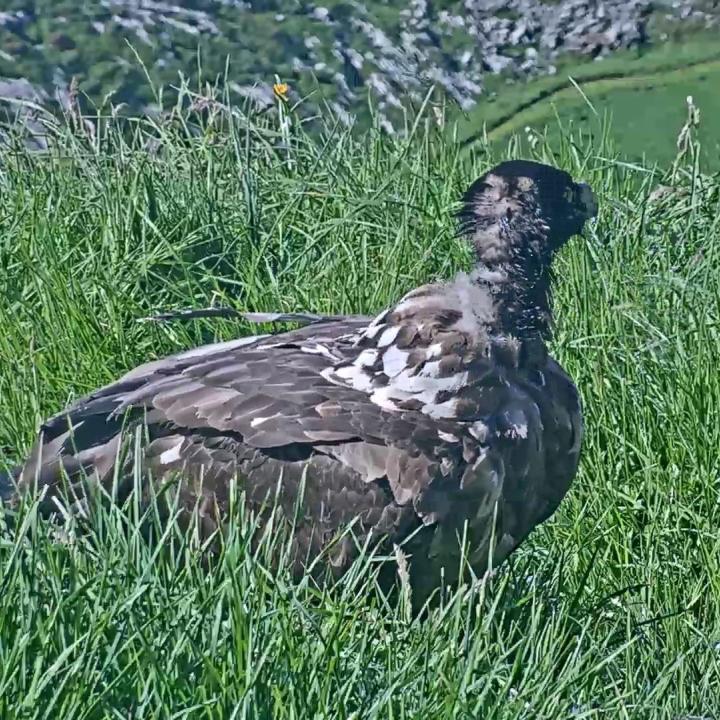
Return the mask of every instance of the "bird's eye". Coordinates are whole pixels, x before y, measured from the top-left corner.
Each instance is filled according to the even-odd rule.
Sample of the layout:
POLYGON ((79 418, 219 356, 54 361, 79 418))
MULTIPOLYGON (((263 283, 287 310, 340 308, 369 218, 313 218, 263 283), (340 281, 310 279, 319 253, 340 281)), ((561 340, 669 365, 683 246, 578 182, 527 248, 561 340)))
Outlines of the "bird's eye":
POLYGON ((575 198, 575 193, 572 187, 566 187, 563 193, 563 199, 569 204, 574 202, 575 198))

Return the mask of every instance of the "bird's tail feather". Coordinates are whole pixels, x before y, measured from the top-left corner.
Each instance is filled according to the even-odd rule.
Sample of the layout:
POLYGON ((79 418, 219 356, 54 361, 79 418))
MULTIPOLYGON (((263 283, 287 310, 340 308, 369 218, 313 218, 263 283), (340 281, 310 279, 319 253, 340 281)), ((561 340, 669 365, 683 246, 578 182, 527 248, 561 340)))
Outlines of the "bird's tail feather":
POLYGON ((208 308, 187 309, 163 313, 139 319, 138 322, 169 322, 179 320, 186 320, 202 318, 239 318, 252 323, 277 323, 296 322, 302 324, 310 324, 335 320, 342 316, 324 315, 319 315, 311 313, 299 312, 284 313, 280 312, 242 312, 228 307, 212 307, 208 308))

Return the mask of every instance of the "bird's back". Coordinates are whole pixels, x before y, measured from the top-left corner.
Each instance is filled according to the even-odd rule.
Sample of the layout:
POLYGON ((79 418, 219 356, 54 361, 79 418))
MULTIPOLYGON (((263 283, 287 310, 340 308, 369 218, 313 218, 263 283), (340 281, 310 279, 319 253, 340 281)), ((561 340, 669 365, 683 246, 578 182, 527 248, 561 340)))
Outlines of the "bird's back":
MULTIPOLYGON (((502 560, 560 501, 576 468, 581 415, 573 384, 547 354, 541 339, 524 341, 496 332, 493 299, 462 273, 453 282, 419 287, 375 319, 355 317, 311 324, 297 330, 201 347, 138 367, 47 421, 20 475, 21 489, 38 483, 47 492, 40 508, 52 513, 63 477, 81 487, 86 475, 107 486, 119 475, 124 481, 114 489, 121 501, 133 485, 133 453, 123 453, 121 437, 134 437, 133 427, 144 428, 144 470, 158 483, 173 474, 182 475, 181 508, 198 510, 207 533, 214 530, 227 506, 233 478, 238 477, 251 507, 261 509, 276 495, 286 516, 295 515, 301 486, 304 506, 294 534, 297 570, 327 547, 341 527, 354 521, 355 539, 399 543, 414 533, 406 548, 413 556, 413 582, 421 599, 437 584, 442 567, 448 580, 457 566, 460 538, 466 535, 474 550, 471 561, 477 573, 502 560)), ((341 574, 356 555, 356 545, 348 537, 327 552, 334 574, 341 574)))

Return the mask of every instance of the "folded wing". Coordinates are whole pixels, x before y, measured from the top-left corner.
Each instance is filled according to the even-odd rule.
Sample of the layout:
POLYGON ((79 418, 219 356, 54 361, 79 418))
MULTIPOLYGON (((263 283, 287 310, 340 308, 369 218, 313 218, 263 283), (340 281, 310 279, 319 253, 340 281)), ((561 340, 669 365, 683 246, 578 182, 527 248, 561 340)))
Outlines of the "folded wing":
MULTIPOLYGON (((436 585, 441 567, 449 580, 458 568, 459 539, 465 535, 473 548, 471 562, 478 571, 502 560, 559 502, 575 472, 579 450, 579 406, 573 384, 545 353, 490 333, 482 298, 463 296, 468 287, 427 286, 411 292, 396 307, 371 321, 364 317, 315 319, 306 327, 276 335, 255 336, 202 347, 138 367, 111 384, 83 398, 42 425, 40 436, 18 476, 21 489, 37 484, 47 490, 43 507, 53 510, 53 498, 64 477, 79 485, 88 474, 107 486, 118 476, 130 478, 132 457, 122 467, 121 437, 139 427, 144 435, 143 463, 155 480, 177 473, 188 479, 183 490, 185 505, 223 509, 233 477, 242 479, 249 502, 259 507, 279 488, 282 507, 291 514, 304 484, 304 515, 295 535, 298 559, 319 553, 341 526, 355 520, 359 541, 384 537, 398 543, 412 533, 413 581, 421 598, 436 585)), ((342 573, 355 554, 352 546, 343 542, 330 558, 333 569, 342 573)))

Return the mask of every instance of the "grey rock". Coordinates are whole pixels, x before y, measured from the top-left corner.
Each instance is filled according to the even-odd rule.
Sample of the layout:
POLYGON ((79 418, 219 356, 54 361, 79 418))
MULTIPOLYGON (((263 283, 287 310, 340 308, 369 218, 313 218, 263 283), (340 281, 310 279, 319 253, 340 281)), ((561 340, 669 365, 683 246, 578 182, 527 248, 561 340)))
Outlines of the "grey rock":
MULTIPOLYGON (((648 18, 656 10, 681 23, 689 19, 711 25, 720 18, 720 9, 703 0, 457 0, 437 9, 429 0, 411 0, 398 12, 396 25, 380 27, 373 8, 355 0, 329 7, 278 0, 265 0, 262 4, 277 24, 301 19, 306 28, 286 63, 294 74, 317 72, 328 85, 336 116, 351 124, 353 108, 364 104, 365 93, 369 92, 385 129, 401 126, 403 107, 422 100, 431 82, 466 111, 482 100, 487 75, 505 74, 514 79, 556 72, 557 57, 570 52, 601 58, 617 50, 645 44, 648 40, 648 18)), ((159 62, 172 63, 173 36, 169 29, 191 39, 226 38, 217 12, 230 9, 240 24, 244 13, 260 12, 259 4, 238 0, 206 0, 199 11, 168 0, 99 0, 118 26, 125 30, 129 40, 154 47, 159 62)), ((265 108, 273 102, 271 79, 277 68, 267 67, 250 76, 237 77, 230 87, 242 98, 249 98, 265 108)), ((20 34, 33 19, 27 12, 0 12, 0 26, 20 34)), ((108 22, 94 22, 91 27, 99 34, 106 32, 108 22)), ((317 109, 308 104, 308 115, 317 109)), ((2 58, 10 57, 5 49, 2 58)))

